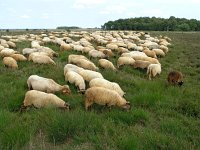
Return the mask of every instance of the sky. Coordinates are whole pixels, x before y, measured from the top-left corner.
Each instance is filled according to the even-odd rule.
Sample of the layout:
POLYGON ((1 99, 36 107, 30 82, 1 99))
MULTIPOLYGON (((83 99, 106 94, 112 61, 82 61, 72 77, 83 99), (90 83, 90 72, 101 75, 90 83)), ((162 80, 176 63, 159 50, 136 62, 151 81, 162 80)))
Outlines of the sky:
POLYGON ((53 29, 59 26, 76 26, 80 27, 87 28, 99 27, 108 21, 112 20, 113 21, 118 19, 140 17, 157 17, 168 18, 171 16, 182 18, 195 19, 200 20, 200 0, 0 0, 0 29, 42 29, 53 29))

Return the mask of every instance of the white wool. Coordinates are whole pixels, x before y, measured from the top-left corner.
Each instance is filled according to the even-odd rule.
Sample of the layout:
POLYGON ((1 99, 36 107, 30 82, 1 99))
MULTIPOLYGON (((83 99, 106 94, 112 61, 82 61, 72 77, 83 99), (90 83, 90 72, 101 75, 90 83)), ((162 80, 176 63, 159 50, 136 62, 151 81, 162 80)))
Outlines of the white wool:
POLYGON ((43 64, 49 64, 56 65, 56 64, 49 56, 43 55, 33 55, 31 58, 34 63, 43 64))
POLYGON ((136 62, 135 61, 133 58, 129 57, 119 57, 117 62, 117 66, 118 68, 123 65, 132 65, 136 62))
POLYGON ((85 93, 85 109, 88 110, 88 106, 89 107, 94 103, 101 105, 106 105, 110 107, 113 106, 117 106, 126 109, 130 109, 130 103, 127 101, 116 92, 116 91, 108 89, 101 87, 93 87, 88 89, 87 89, 85 93))
POLYGON ((66 104, 67 103, 55 95, 53 94, 48 94, 40 91, 32 90, 27 92, 26 91, 24 102, 23 100, 23 104, 25 107, 33 105, 34 107, 39 108, 47 107, 52 106, 56 107, 65 108, 67 107, 66 104))
POLYGON ((156 75, 161 73, 161 64, 150 64, 147 69, 147 74, 149 78, 150 81, 151 79, 151 78, 156 76, 156 75))
POLYGON ((65 81, 68 81, 72 84, 76 84, 74 85, 78 87, 80 91, 84 91, 86 87, 85 82, 82 76, 77 73, 73 71, 67 71, 65 75, 65 81))
POLYGON ((96 50, 93 50, 89 51, 88 55, 94 58, 105 58, 106 56, 103 52, 96 50))
POLYGON ((17 67, 18 69, 18 66, 16 60, 11 57, 4 57, 3 60, 3 64, 8 67, 16 69, 17 67))
POLYGON ((102 74, 98 72, 90 70, 84 69, 86 70, 80 70, 78 73, 82 76, 84 80, 88 82, 95 78, 103 78, 102 74))
POLYGON ((12 49, 6 48, 4 48, 4 49, 0 51, 0 56, 2 57, 6 57, 16 53, 18 53, 18 52, 12 49))
POLYGON ((123 96, 125 93, 121 88, 116 82, 111 82, 105 79, 99 78, 94 78, 96 79, 92 79, 89 83, 89 86, 92 87, 102 87, 112 90, 116 91, 120 96, 123 96))
POLYGON ((23 56, 24 55, 28 55, 34 52, 37 52, 38 50, 34 48, 24 48, 22 51, 23 56))
POLYGON ((109 61, 105 59, 99 59, 98 63, 99 61, 99 66, 100 66, 105 69, 109 69, 116 70, 116 69, 112 62, 109 61))
POLYGON ((60 91, 64 92, 62 90, 66 89, 70 91, 70 90, 68 85, 62 86, 57 83, 53 80, 48 78, 41 77, 37 75, 32 75, 28 78, 27 83, 27 84, 30 90, 31 89, 41 91, 49 93, 54 93, 60 91))
POLYGON ((84 69, 75 65, 71 64, 66 64, 64 67, 64 75, 69 71, 73 71, 77 73, 79 72, 77 71, 83 70, 84 70, 84 69))

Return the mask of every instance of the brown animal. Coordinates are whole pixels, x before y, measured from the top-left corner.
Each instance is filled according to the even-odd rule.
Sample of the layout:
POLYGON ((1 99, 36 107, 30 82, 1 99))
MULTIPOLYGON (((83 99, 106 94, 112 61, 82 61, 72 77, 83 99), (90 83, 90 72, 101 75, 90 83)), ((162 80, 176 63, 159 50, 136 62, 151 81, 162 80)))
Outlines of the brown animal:
POLYGON ((177 85, 181 86, 183 83, 183 76, 181 72, 175 71, 173 71, 168 74, 168 78, 167 79, 169 84, 176 85, 177 85))

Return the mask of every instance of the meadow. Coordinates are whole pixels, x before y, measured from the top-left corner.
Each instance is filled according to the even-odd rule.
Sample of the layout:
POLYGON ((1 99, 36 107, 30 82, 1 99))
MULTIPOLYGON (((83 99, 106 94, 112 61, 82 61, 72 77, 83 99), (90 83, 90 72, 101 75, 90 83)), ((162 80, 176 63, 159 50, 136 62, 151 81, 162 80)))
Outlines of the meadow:
MULTIPOLYGON (((84 108, 84 95, 77 94, 76 86, 69 84, 72 94, 68 96, 59 93, 55 93, 64 100, 70 103, 71 109, 69 112, 53 108, 41 109, 31 108, 20 114, 19 110, 24 99, 25 94, 28 89, 26 81, 30 75, 34 74, 53 79, 60 84, 65 84, 63 72, 63 68, 67 61, 67 56, 73 52, 60 51, 58 46, 52 43, 45 45, 59 53, 59 57, 55 58, 56 66, 35 64, 31 62, 18 62, 19 70, 13 70, 3 66, 2 59, 0 59, 0 149, 6 149, 21 150, 26 149, 35 150, 39 149, 46 150, 53 149, 57 150, 61 149, 76 150, 91 150, 95 149, 102 150, 107 150, 160 149, 168 149, 172 150, 177 149, 200 149, 200 74, 200 32, 149 32, 153 36, 166 35, 172 39, 168 54, 163 58, 159 59, 162 65, 162 74, 151 81, 149 81, 145 70, 134 69, 132 66, 125 66, 115 73, 110 70, 99 69, 103 76, 110 81, 114 81, 118 83, 127 94, 125 98, 131 102, 132 108, 130 111, 124 111, 118 108, 107 109, 95 104, 90 111, 86 112, 84 108), (168 73, 173 70, 177 70, 182 72, 184 76, 184 83, 182 87, 173 86, 169 86, 166 79, 168 73)), ((21 52, 23 48, 31 47, 30 42, 17 43, 17 50, 21 52)), ((117 59, 110 59, 115 65, 117 59)), ((96 58, 91 61, 97 62, 96 58)), ((77 52, 72 53, 81 54, 77 52)))

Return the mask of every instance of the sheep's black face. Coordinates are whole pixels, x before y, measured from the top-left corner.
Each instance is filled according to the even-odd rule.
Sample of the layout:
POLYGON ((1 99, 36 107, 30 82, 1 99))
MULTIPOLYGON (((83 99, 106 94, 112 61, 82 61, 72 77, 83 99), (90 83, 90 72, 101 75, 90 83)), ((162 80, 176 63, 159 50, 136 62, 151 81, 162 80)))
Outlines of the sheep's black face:
POLYGON ((70 104, 66 103, 63 105, 65 106, 64 109, 66 110, 70 110, 70 104))
POLYGON ((181 81, 177 83, 179 84, 177 85, 182 86, 183 85, 183 81, 181 81))

